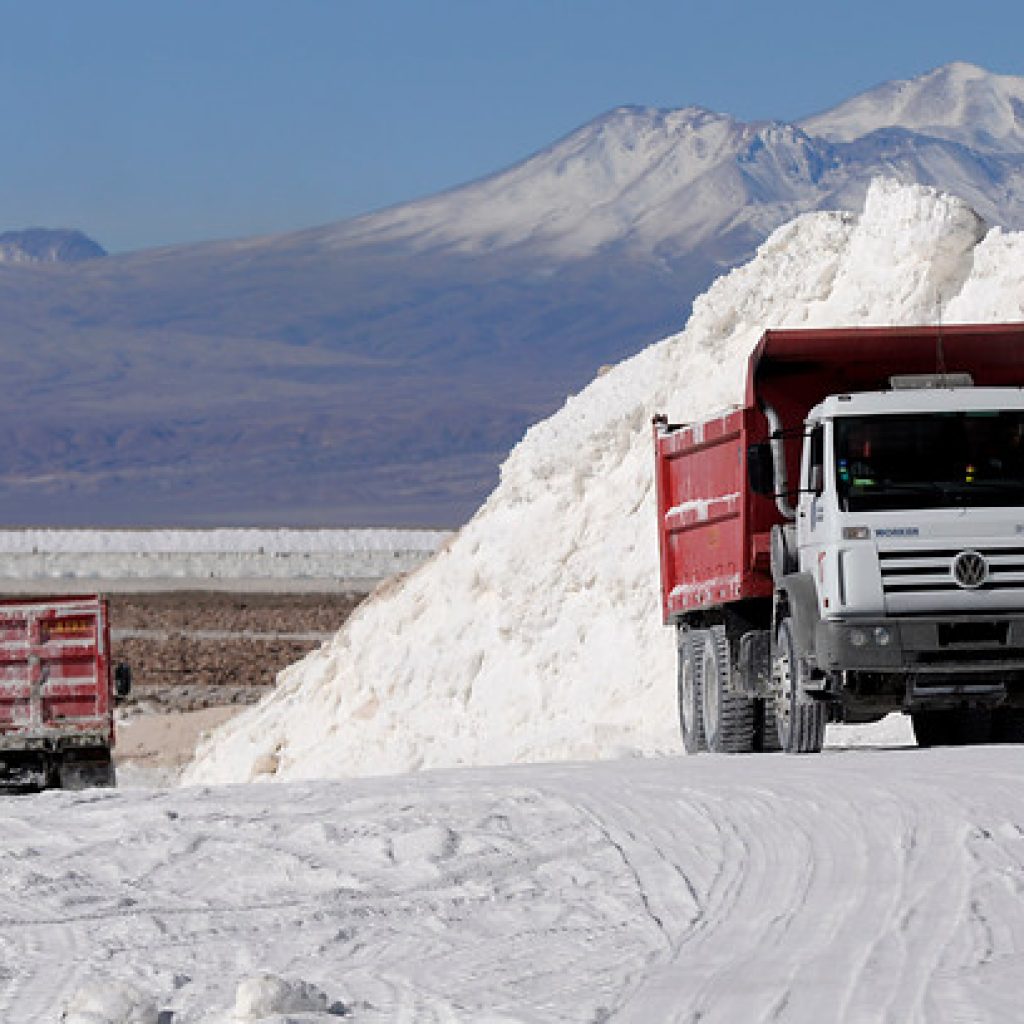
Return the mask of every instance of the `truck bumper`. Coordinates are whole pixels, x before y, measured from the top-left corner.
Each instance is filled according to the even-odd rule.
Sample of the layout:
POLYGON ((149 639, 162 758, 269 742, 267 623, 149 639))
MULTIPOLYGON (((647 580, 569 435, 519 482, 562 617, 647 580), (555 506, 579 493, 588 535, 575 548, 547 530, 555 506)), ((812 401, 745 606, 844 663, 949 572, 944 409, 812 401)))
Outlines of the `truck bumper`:
POLYGON ((815 633, 815 650, 818 667, 832 680, 838 680, 844 703, 897 710, 967 706, 993 706, 1004 703, 1024 706, 1024 614, 983 616, 901 617, 818 622, 815 633))

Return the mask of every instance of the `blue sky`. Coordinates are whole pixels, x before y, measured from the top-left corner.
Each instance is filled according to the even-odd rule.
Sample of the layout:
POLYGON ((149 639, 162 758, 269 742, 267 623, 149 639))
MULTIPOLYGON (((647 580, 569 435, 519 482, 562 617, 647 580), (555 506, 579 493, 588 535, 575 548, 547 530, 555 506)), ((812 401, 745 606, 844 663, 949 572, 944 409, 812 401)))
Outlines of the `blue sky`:
POLYGON ((875 2, 851 4, 631 0, 178 0, 0 0, 0 63, 7 82, 0 92, 0 121, 5 141, 0 198, 0 230, 38 225, 79 227, 114 252, 187 241, 261 234, 321 224, 435 192, 508 166, 612 107, 630 103, 667 107, 701 105, 745 119, 794 119, 821 110, 887 79, 911 77, 951 60, 968 60, 1000 73, 1024 74, 1024 7, 1015 3, 875 2))

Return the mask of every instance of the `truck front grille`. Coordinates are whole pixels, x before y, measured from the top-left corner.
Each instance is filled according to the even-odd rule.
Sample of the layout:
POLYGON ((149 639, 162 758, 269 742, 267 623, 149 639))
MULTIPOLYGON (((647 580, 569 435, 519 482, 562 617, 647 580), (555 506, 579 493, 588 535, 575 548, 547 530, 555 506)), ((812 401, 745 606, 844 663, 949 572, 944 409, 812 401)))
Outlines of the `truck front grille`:
POLYGON ((953 573, 953 562, 965 549, 952 547, 879 551, 879 557, 883 590, 886 595, 978 592, 999 593, 1024 593, 1024 547, 978 547, 969 548, 981 554, 987 564, 987 575, 978 587, 965 588, 956 582, 953 573))

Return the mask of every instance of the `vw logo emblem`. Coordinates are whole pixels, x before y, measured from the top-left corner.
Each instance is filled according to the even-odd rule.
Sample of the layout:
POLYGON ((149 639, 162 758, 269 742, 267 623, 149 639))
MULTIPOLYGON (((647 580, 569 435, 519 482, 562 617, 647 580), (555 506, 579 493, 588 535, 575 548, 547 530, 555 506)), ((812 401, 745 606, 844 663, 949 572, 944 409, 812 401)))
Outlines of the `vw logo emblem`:
POLYGON ((952 562, 952 574, 955 582, 961 587, 967 589, 975 589, 981 586, 986 580, 988 576, 988 566, 983 556, 976 551, 968 550, 959 553, 952 562))

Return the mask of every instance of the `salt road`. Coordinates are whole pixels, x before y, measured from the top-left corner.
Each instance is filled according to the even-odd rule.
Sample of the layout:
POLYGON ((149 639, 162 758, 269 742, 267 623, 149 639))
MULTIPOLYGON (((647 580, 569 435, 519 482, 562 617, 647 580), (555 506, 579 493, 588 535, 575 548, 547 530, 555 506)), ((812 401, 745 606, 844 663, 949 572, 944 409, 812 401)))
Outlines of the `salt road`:
POLYGON ((1024 974, 1024 753, 1020 746, 953 749, 831 749, 819 756, 716 756, 485 768, 349 781, 47 794, 0 800, 3 839, 0 983, 0 1020, 101 1024, 209 1022, 505 1022, 1008 1021, 1021 1019, 1020 979, 1024 974))

